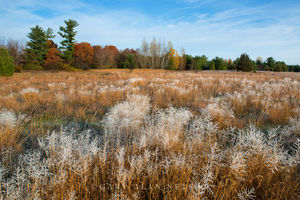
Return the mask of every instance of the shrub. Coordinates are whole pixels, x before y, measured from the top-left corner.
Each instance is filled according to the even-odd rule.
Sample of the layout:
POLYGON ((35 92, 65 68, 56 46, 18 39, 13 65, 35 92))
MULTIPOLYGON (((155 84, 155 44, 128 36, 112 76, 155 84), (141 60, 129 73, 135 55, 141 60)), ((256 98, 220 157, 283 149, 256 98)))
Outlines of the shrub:
POLYGON ((13 59, 9 54, 8 50, 5 48, 0 48, 0 76, 12 76, 14 71, 14 63, 13 59))
POLYGON ((14 69, 15 72, 21 72, 23 69, 24 68, 20 65, 16 65, 14 69))
POLYGON ((43 70, 43 67, 39 65, 30 63, 24 66, 25 71, 26 70, 43 70))
POLYGON ((63 62, 60 66, 61 71, 62 70, 69 71, 77 71, 79 70, 75 68, 68 64, 64 63, 63 62))

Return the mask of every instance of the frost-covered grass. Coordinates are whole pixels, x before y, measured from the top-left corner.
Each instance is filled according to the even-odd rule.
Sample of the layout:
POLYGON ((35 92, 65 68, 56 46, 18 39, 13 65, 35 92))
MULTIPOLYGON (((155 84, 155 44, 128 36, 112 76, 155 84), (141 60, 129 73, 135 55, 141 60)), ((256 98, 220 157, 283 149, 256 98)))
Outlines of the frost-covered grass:
POLYGON ((192 199, 300 199, 300 75, 289 73, 230 73, 222 72, 209 73, 150 71, 135 70, 131 73, 125 70, 98 71, 71 73, 63 72, 56 74, 43 72, 36 74, 26 73, 18 74, 10 79, 0 78, 0 199, 192 199))

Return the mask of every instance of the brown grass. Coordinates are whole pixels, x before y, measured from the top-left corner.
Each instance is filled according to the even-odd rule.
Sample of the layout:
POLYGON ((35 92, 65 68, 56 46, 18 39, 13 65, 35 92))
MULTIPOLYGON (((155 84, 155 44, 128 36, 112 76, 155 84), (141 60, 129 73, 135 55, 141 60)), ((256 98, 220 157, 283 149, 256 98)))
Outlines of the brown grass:
MULTIPOLYGON (((121 134, 129 133, 125 144, 108 145, 106 158, 99 154, 82 159, 75 153, 73 158, 78 158, 79 166, 87 166, 79 174, 70 163, 54 163, 49 170, 53 176, 46 180, 31 178, 25 190, 32 200, 35 193, 42 199, 71 199, 72 194, 78 199, 201 199, 205 196, 209 199, 239 199, 240 191, 255 189, 255 199, 300 199, 298 166, 278 166, 278 170, 273 170, 267 164, 267 154, 260 152, 247 155, 245 171, 236 172, 230 168, 232 152, 224 134, 231 128, 238 130, 244 130, 251 124, 264 130, 269 130, 274 127, 289 127, 292 119, 299 119, 300 91, 300 74, 290 73, 259 72, 255 73, 231 72, 214 72, 208 71, 196 72, 135 69, 131 72, 127 70, 106 69, 78 72, 26 72, 16 74, 12 77, 0 77, 0 112, 4 108, 17 114, 27 114, 25 122, 13 127, 0 127, 0 143, 1 163, 8 171, 4 178, 9 179, 18 165, 18 156, 24 154, 25 150, 39 148, 38 139, 45 137, 49 132, 59 131, 61 127, 74 123, 85 128, 93 128, 103 135, 103 125, 101 121, 114 105, 126 100, 128 95, 137 94, 149 97, 151 106, 149 116, 155 115, 158 111, 169 107, 186 108, 194 115, 193 119, 199 116, 210 115, 213 123, 219 125, 213 134, 200 141, 188 138, 184 130, 165 132, 171 136, 178 136, 179 140, 174 140, 166 147, 156 138, 147 138, 152 141, 142 148, 137 145, 142 133, 128 130, 121 134), (213 176, 208 184, 212 186, 199 196, 195 190, 197 183, 204 185, 203 181, 208 167, 213 176), (219 153, 215 161, 210 156, 214 144, 219 153), (120 163, 116 156, 124 149, 124 162, 120 163), (22 89, 35 88, 39 92, 29 92, 21 94, 22 89), (207 109, 211 104, 215 106, 212 111, 207 109), (63 181, 56 180, 63 176, 63 181), (180 162, 181 156, 185 161, 180 162), (147 151, 150 155, 146 159, 147 151), (132 166, 133 159, 137 159, 132 166)), ((44 157, 58 161, 61 159, 54 149, 44 157)), ((1 186, 2 192, 0 196, 6 199, 2 181, 1 186)), ((295 129, 293 134, 300 138, 299 130, 295 129)), ((144 121, 142 127, 147 126, 144 121)), ((236 133, 232 131, 230 137, 236 133)))

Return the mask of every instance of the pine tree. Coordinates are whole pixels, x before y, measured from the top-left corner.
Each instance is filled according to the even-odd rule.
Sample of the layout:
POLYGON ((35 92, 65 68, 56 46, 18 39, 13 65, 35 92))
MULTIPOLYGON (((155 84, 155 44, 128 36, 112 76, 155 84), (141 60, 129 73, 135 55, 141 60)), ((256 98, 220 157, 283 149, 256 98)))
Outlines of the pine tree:
POLYGON ((63 51, 63 58, 69 63, 72 61, 73 57, 74 47, 75 41, 75 37, 77 33, 77 31, 75 31, 75 28, 79 25, 77 22, 77 21, 69 19, 64 21, 66 25, 66 27, 61 26, 59 27, 60 31, 57 33, 64 39, 59 43, 61 43, 61 47, 60 47, 63 51))
POLYGON ((215 65, 214 61, 211 61, 210 63, 209 70, 215 70, 215 65))
POLYGON ((45 58, 48 51, 47 44, 47 40, 48 40, 55 37, 55 35, 53 35, 53 30, 49 27, 45 32, 40 26, 36 25, 35 27, 31 28, 31 32, 26 36, 30 39, 27 43, 26 53, 26 57, 27 65, 39 65, 39 66, 43 65, 44 61, 45 58))
POLYGON ((31 28, 31 32, 26 36, 30 39, 27 43, 26 56, 27 64, 29 63, 39 65, 41 65, 46 54, 46 50, 47 40, 45 31, 39 26, 37 24, 35 27, 31 28))
POLYGON ((253 69, 253 64, 251 60, 247 54, 242 54, 240 57, 240 58, 237 64, 237 69, 243 71, 252 71, 253 69))
POLYGON ((0 47, 0 76, 12 76, 14 71, 14 63, 13 58, 14 57, 10 56, 9 52, 6 48, 2 47, 0 47))

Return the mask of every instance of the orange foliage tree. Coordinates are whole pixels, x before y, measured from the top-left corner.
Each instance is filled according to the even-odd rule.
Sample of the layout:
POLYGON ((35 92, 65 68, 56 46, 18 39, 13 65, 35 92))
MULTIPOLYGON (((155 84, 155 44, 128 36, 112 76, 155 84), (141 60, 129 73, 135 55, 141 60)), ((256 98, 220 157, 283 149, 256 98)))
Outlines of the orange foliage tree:
POLYGON ((61 52, 58 50, 57 46, 52 40, 48 40, 47 43, 47 47, 48 51, 46 55, 46 58, 43 65, 44 69, 60 69, 60 67, 63 61, 60 56, 61 52))
POLYGON ((78 43, 74 45, 74 66, 78 68, 84 69, 88 69, 92 63, 94 55, 94 49, 90 44, 86 42, 81 42, 83 43, 78 43))
POLYGON ((105 60, 104 61, 104 65, 109 68, 112 68, 117 67, 117 59, 120 52, 119 51, 115 46, 111 45, 107 46, 105 46, 103 50, 105 60))
POLYGON ((104 59, 103 48, 99 45, 95 45, 97 46, 93 46, 94 52, 92 64, 92 68, 102 68, 104 64, 103 65, 104 61, 105 57, 104 59))

